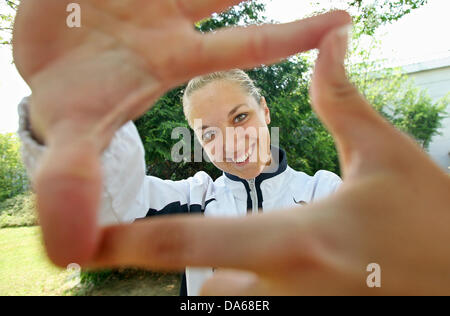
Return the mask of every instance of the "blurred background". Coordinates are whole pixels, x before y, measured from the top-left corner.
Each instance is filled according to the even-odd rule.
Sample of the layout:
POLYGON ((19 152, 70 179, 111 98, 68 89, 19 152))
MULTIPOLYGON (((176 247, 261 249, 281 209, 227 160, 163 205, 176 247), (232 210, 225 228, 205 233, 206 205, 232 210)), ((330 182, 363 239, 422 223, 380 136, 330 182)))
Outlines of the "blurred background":
MULTIPOLYGON (((417 142, 443 170, 450 173, 450 37, 446 34, 450 27, 450 0, 253 0, 235 7, 229 11, 198 22, 195 27, 202 33, 226 26, 242 26, 252 24, 289 22, 334 9, 346 9, 355 19, 347 66, 352 81, 378 111, 399 129, 411 135, 417 142)), ((20 144, 15 133, 18 127, 17 103, 32 92, 18 74, 12 58, 11 35, 15 13, 20 0, 0 0, 0 295, 178 295, 181 275, 126 269, 95 272, 57 269, 48 262, 41 244, 39 227, 34 209, 34 198, 20 158, 20 144)), ((272 113, 272 126, 280 128, 280 146, 289 149, 287 153, 290 167, 311 174, 323 168, 339 174, 339 162, 332 138, 311 109, 308 91, 317 51, 295 55, 280 64, 249 70, 249 74, 263 91, 272 113)), ((162 97, 151 110, 135 122, 144 143, 148 173, 166 179, 179 180, 190 176, 203 169, 215 178, 222 173, 209 163, 174 163, 170 161, 171 147, 180 140, 171 140, 172 128, 183 126, 188 127, 183 115, 181 101, 184 85, 162 97)))

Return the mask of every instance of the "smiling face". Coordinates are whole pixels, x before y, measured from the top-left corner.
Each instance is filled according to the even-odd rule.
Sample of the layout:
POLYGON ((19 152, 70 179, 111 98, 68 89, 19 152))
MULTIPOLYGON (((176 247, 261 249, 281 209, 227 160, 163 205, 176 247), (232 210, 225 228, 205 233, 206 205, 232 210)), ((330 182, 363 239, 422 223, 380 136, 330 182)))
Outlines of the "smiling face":
POLYGON ((221 170, 244 179, 251 179, 257 177, 270 162, 270 137, 268 127, 270 123, 270 112, 263 97, 258 103, 255 97, 248 94, 238 83, 225 79, 212 81, 194 92, 185 100, 185 111, 188 121, 211 161, 221 170))

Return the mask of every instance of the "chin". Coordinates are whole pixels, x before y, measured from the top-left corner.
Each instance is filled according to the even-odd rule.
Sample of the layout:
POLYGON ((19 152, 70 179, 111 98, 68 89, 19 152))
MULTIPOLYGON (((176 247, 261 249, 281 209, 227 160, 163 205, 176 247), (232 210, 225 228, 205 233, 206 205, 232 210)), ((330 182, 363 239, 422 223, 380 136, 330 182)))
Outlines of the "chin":
POLYGON ((240 178, 248 180, 256 178, 257 176, 261 174, 261 173, 264 168, 264 166, 256 165, 252 166, 249 166, 246 168, 241 169, 243 170, 239 170, 236 168, 230 168, 226 171, 225 172, 232 174, 240 178))

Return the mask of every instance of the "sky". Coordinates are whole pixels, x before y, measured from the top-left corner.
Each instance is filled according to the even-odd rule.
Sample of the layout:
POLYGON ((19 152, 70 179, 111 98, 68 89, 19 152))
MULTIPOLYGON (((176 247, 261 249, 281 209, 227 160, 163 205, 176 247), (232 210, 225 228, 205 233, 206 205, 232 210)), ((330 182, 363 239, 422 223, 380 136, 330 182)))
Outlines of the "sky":
MULTIPOLYGON (((389 59, 391 62, 395 60, 402 64, 412 63, 450 55, 450 36, 447 34, 450 29, 450 20, 448 16, 450 9, 450 0, 428 0, 428 4, 420 8, 413 11, 398 21, 380 28, 377 32, 376 37, 381 40, 381 44, 378 59, 389 59)), ((314 12, 314 6, 310 3, 319 1, 317 0, 265 0, 267 12, 269 17, 281 22, 287 22, 299 19, 314 12)), ((336 6, 339 0, 319 0, 326 7, 332 7, 328 3, 332 3, 336 6)))
MULTIPOLYGON (((400 64, 406 64, 450 56, 450 37, 447 32, 450 28, 450 20, 447 15, 450 10, 450 0, 429 0, 428 4, 416 10, 394 23, 379 29, 376 37, 381 40, 381 46, 377 58, 382 58, 400 64)), ((31 94, 30 90, 21 78, 12 62, 11 49, 0 44, 0 133, 7 132, 15 132, 18 127, 17 105, 23 97, 31 94)), ((266 4, 266 17, 281 22, 289 22, 303 17, 312 13, 314 7, 311 4, 312 0, 264 0, 266 4)), ((322 3, 331 2, 331 0, 321 0, 322 3)), ((3 2, 0 6, 0 10, 4 9, 3 2)))

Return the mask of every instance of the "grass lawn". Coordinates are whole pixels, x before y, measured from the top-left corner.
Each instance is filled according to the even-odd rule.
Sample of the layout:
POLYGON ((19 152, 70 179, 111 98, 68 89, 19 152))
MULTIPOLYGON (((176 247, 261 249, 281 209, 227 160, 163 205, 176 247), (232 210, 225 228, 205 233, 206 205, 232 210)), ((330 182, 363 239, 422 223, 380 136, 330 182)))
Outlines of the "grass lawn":
POLYGON ((78 288, 73 292, 73 295, 88 296, 112 296, 116 295, 129 296, 178 296, 179 294, 180 284, 181 278, 179 274, 149 272, 138 270, 129 270, 131 271, 118 272, 114 272, 105 279, 90 286, 86 286, 78 288))
POLYGON ((21 228, 6 228, 0 229, 0 296, 18 295, 22 296, 35 295, 41 296, 64 295, 102 295, 106 296, 111 295, 179 295, 180 278, 178 274, 164 274, 140 271, 121 273, 112 273, 93 284, 76 286, 71 278, 72 273, 64 269, 60 269, 52 265, 47 258, 42 245, 39 227, 25 227, 21 228))
POLYGON ((70 272, 54 267, 46 257, 41 242, 39 227, 25 227, 23 228, 8 228, 0 229, 0 295, 64 295, 70 288, 70 272))

